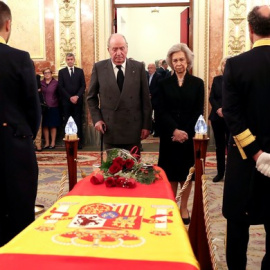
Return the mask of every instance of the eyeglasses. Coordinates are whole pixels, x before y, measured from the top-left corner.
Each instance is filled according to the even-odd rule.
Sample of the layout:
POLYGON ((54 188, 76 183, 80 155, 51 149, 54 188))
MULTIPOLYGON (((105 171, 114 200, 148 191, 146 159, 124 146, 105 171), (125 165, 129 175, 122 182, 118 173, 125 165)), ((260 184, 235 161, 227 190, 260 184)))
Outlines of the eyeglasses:
POLYGON ((44 72, 44 75, 49 74, 51 74, 51 72, 44 72))

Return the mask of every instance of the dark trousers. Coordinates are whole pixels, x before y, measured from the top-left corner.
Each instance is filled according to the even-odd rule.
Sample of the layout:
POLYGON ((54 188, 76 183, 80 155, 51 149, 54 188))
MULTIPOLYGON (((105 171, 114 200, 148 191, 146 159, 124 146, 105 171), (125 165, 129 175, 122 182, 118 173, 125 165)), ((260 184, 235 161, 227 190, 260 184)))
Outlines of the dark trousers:
POLYGON ((62 106, 63 115, 64 119, 64 127, 65 127, 68 120, 71 115, 77 125, 78 133, 79 134, 77 134, 80 139, 79 143, 80 142, 81 144, 83 140, 82 125, 82 106, 83 106, 82 102, 80 102, 76 104, 74 104, 70 102, 71 103, 64 103, 62 106))
MULTIPOLYGON (((247 257, 246 253, 248 245, 249 237, 249 228, 250 226, 248 221, 243 219, 240 221, 236 221, 228 219, 227 222, 227 237, 226 254, 227 264, 229 270, 246 270, 247 257)), ((264 225, 266 233, 266 252, 264 257, 262 261, 261 270, 270 270, 270 224, 269 222, 264 225)))
POLYGON ((152 122, 152 132, 154 132, 154 135, 158 137, 160 134, 160 115, 158 110, 153 110, 154 114, 154 120, 152 122))
POLYGON ((214 135, 216 148, 217 169, 218 176, 219 175, 223 177, 225 170, 225 159, 226 149, 228 145, 229 135, 229 130, 227 127, 223 118, 219 118, 218 120, 212 121, 211 122, 212 127, 214 135))

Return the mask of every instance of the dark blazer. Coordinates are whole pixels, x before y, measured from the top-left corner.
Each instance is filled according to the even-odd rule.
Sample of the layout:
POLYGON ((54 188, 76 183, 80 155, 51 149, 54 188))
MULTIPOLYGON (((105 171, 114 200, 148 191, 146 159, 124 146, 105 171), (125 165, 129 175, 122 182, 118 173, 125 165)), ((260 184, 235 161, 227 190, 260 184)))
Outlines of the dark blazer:
POLYGON ((106 123, 107 129, 104 135, 104 142, 110 144, 131 144, 140 142, 141 129, 151 129, 151 118, 152 110, 149 93, 149 89, 144 65, 140 62, 132 60, 126 59, 125 77, 122 92, 119 90, 113 69, 111 59, 107 59, 94 64, 92 72, 91 80, 87 99, 90 111, 94 124, 102 119, 106 123))
POLYGON ((58 84, 62 102, 63 104, 68 103, 70 103, 70 97, 75 95, 79 96, 79 98, 78 102, 82 102, 82 98, 85 91, 86 86, 84 73, 82 69, 77 67, 74 67, 74 76, 71 78, 69 71, 67 67, 64 68, 60 70, 59 69, 58 78, 58 84))
POLYGON ((233 136, 241 133, 247 129, 256 137, 255 141, 243 148, 247 156, 247 159, 243 159, 233 140, 231 143, 228 155, 224 189, 223 210, 223 215, 227 218, 240 219, 249 215, 251 224, 257 224, 270 219, 270 210, 269 212, 270 198, 269 194, 270 186, 270 179, 257 171, 255 162, 251 157, 261 149, 266 152, 270 153, 270 108, 269 104, 270 96, 270 78, 269 74, 270 60, 270 44, 266 46, 255 47, 249 51, 227 60, 224 75, 223 100, 223 114, 228 127, 233 136))
POLYGON ((162 76, 162 78, 168 77, 167 76, 167 75, 169 72, 170 71, 166 69, 166 71, 163 67, 159 67, 156 71, 158 73, 162 76))
MULTIPOLYGON (((150 95, 151 93, 151 98, 152 108, 155 109, 158 107, 158 91, 159 83, 160 79, 162 79, 161 75, 158 73, 156 71, 153 75, 151 82, 150 86, 149 84, 150 95)), ((147 80, 149 83, 149 77, 150 77, 149 73, 147 73, 147 80)))
POLYGON ((212 107, 212 109, 209 116, 209 120, 214 121, 219 119, 220 118, 216 112, 218 109, 222 107, 222 88, 223 76, 221 75, 214 77, 212 85, 210 94, 209 101, 212 107))
POLYGON ((33 144, 33 139, 36 135, 40 124, 41 115, 41 111, 37 88, 37 83, 33 64, 28 53, 23 51, 12 48, 7 45, 0 43, 0 56, 1 60, 0 71, 0 151, 0 170, 1 174, 0 179, 0 203, 1 207, 0 216, 0 246, 18 233, 33 221, 35 217, 34 212, 34 208, 37 190, 38 170, 36 157, 33 144))
POLYGON ((159 109, 160 117, 160 143, 159 160, 158 165, 164 169, 170 181, 185 181, 190 169, 194 164, 193 138, 195 133, 194 129, 197 121, 200 115, 203 114, 204 102, 204 84, 202 79, 191 75, 187 72, 185 76, 183 85, 179 87, 175 72, 172 76, 165 79, 160 82, 160 89, 159 98, 160 105, 159 109), (173 142, 171 138, 175 129, 183 130, 188 133, 189 139, 183 143, 173 142))

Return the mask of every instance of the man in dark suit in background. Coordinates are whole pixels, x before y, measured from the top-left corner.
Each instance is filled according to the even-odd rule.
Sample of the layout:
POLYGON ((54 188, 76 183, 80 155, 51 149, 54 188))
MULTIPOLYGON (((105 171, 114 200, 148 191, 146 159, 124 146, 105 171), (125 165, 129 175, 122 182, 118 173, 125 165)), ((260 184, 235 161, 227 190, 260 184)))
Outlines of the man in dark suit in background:
POLYGON ((158 122, 159 118, 158 111, 158 88, 159 80, 162 78, 161 75, 156 72, 156 67, 154 63, 149 63, 148 66, 147 78, 149 85, 150 94, 152 107, 154 116, 153 119, 152 129, 154 138, 159 136, 159 129, 158 122))
POLYGON ((6 43, 8 42, 11 31, 11 13, 9 8, 4 2, 0 1, 0 57, 1 61, 0 70, 0 246, 5 244, 32 222, 35 218, 35 214, 34 210, 37 191, 38 175, 38 167, 33 142, 39 127, 41 116, 41 110, 38 95, 36 78, 34 68, 29 53, 9 47, 6 43))
POLYGON ((80 139, 78 146, 79 149, 82 149, 83 134, 82 131, 82 122, 83 100, 84 94, 86 86, 84 73, 82 69, 74 66, 75 61, 75 57, 73 53, 67 53, 66 58, 67 67, 59 70, 58 79, 59 91, 60 91, 64 121, 65 126, 70 116, 72 116, 77 126, 78 130, 78 136, 80 139))
POLYGON ((149 93, 149 89, 144 64, 134 60, 127 59, 128 45, 124 36, 120 34, 112 34, 108 41, 108 48, 111 58, 96 63, 93 68, 92 73, 89 91, 87 98, 88 104, 95 128, 97 130, 104 134, 105 149, 114 148, 123 148, 129 150, 136 145, 140 150, 140 141, 147 138, 150 132, 151 126, 151 115, 152 111, 149 93))
POLYGON ((249 30, 250 39, 253 44, 252 49, 235 57, 229 58, 226 63, 223 81, 223 91, 222 110, 224 118, 233 137, 229 144, 227 164, 224 187, 223 208, 223 214, 227 221, 227 242, 226 253, 228 268, 231 270, 235 269, 240 270, 246 269, 247 255, 246 255, 249 238, 249 229, 250 225, 264 224, 266 234, 266 252, 262 262, 261 269, 266 270, 270 269, 270 169, 270 108, 269 104, 270 96, 270 78, 269 74, 270 60, 270 7, 267 5, 256 7, 248 14, 249 30))
POLYGON ((168 64, 167 64, 166 60, 163 60, 161 66, 162 67, 160 67, 156 70, 157 74, 158 72, 162 77, 163 78, 167 77, 169 72, 168 68, 168 64))

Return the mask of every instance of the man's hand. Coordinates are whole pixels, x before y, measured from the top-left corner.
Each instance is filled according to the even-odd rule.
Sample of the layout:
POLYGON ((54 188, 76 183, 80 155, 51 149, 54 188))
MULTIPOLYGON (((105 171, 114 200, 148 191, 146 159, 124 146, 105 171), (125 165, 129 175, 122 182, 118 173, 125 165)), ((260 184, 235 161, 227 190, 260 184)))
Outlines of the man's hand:
POLYGON ((104 134, 106 130, 106 126, 104 122, 101 120, 97 122, 96 121, 95 128, 95 129, 103 134, 104 134))
POLYGON ((70 96, 70 100, 73 104, 77 104, 77 102, 79 98, 78 96, 72 96, 71 98, 70 96))
POLYGON ((265 152, 262 152, 257 159, 256 163, 256 167, 258 171, 262 173, 264 175, 268 177, 270 177, 270 154, 265 152))
POLYGON ((146 139, 149 135, 150 134, 150 130, 144 129, 142 129, 141 132, 141 140, 142 140, 146 139))

